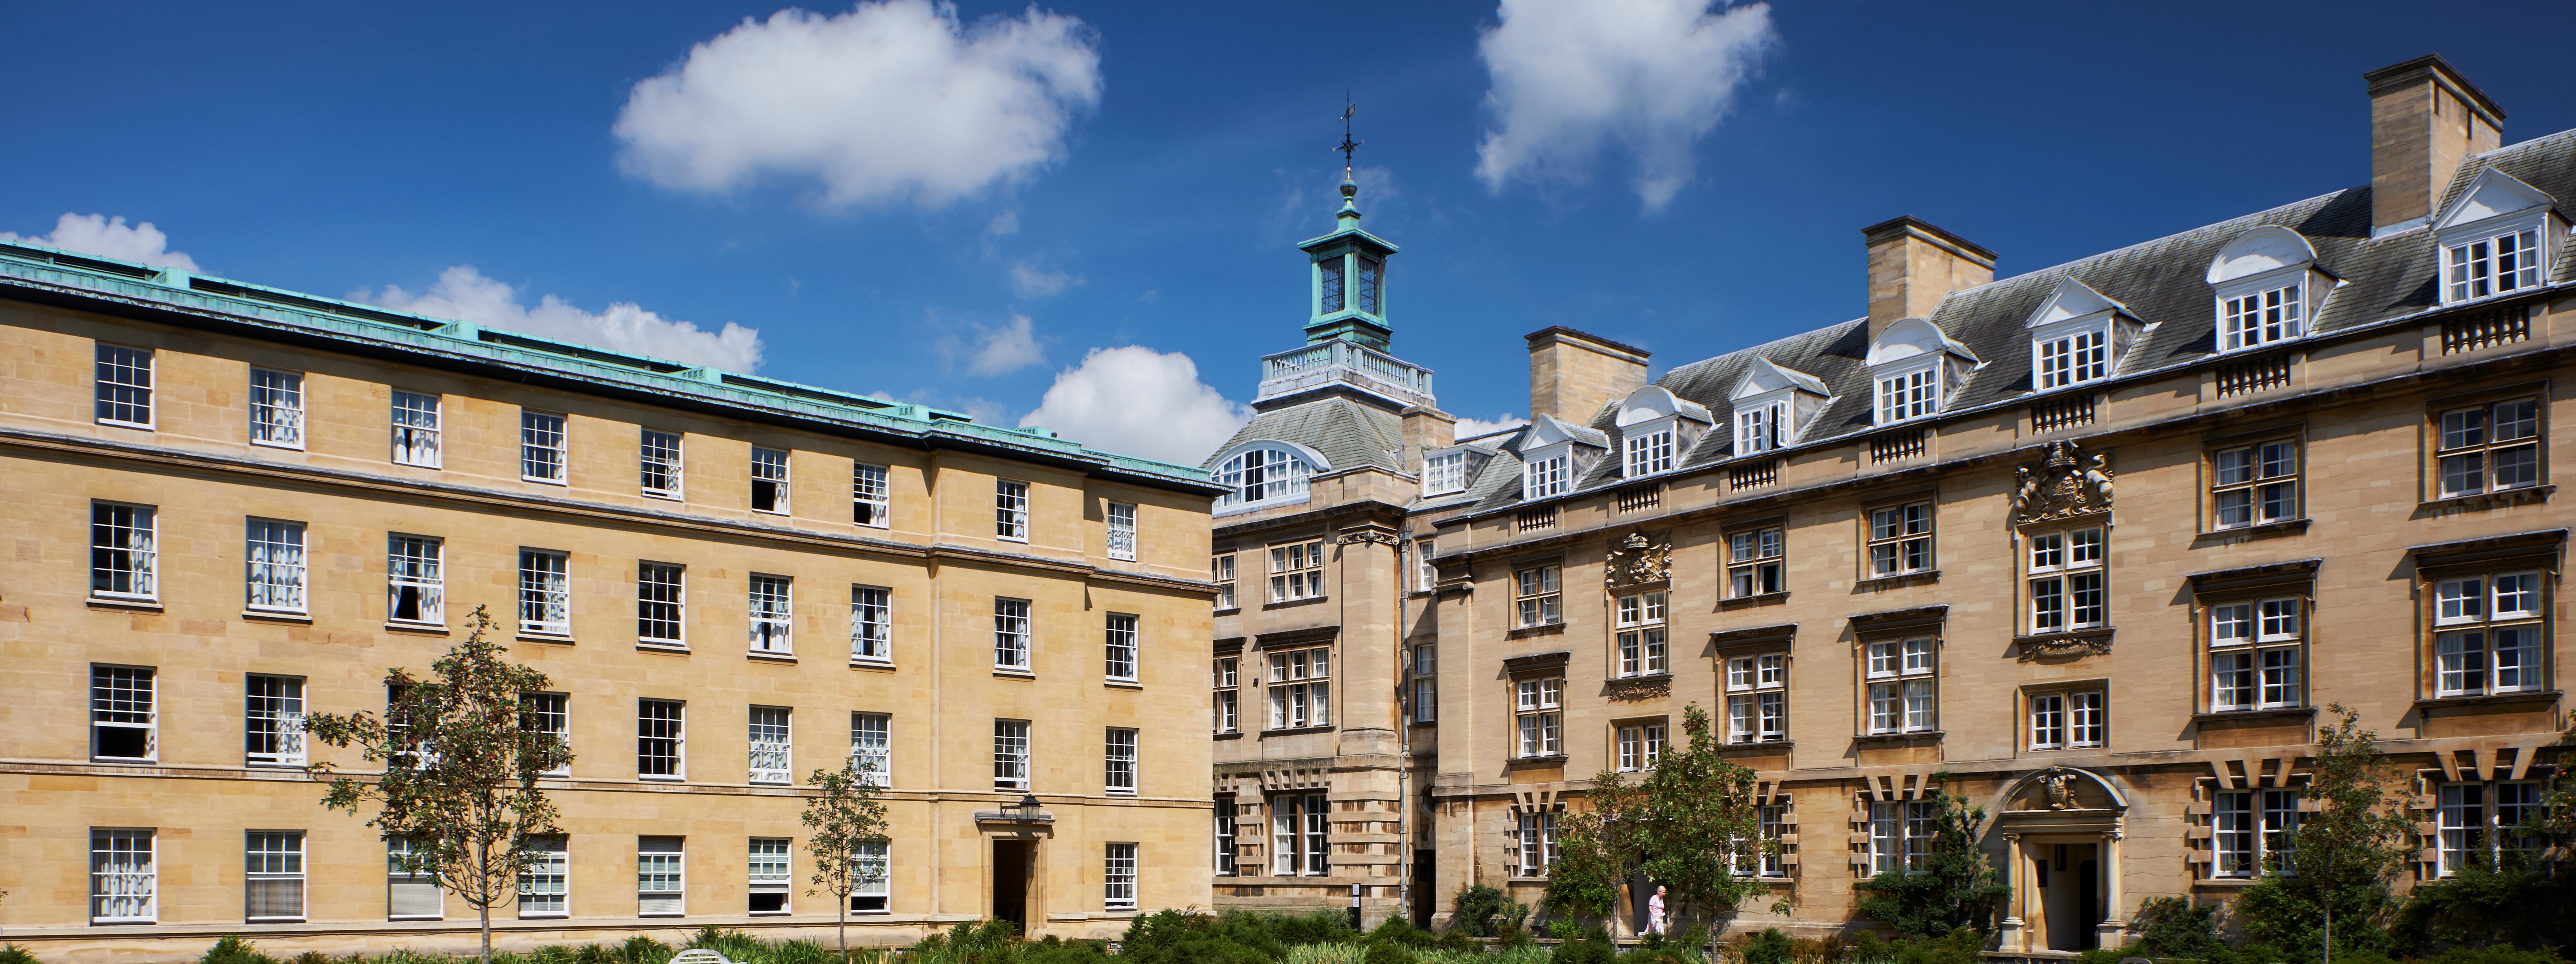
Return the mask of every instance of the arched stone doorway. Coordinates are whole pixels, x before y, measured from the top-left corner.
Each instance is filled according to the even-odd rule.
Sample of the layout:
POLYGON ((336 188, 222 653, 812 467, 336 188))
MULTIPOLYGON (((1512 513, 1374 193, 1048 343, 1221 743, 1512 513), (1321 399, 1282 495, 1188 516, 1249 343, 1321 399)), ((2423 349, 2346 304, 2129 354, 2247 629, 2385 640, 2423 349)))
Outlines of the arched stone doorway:
POLYGON ((2103 776, 2080 768, 2054 767, 2024 776, 2006 787, 1989 809, 1996 814, 1995 830, 2006 843, 2005 874, 2011 889, 2002 926, 2000 949, 2013 952, 2078 951, 2122 944, 2124 926, 2120 845, 2128 800, 2124 792, 2103 776))

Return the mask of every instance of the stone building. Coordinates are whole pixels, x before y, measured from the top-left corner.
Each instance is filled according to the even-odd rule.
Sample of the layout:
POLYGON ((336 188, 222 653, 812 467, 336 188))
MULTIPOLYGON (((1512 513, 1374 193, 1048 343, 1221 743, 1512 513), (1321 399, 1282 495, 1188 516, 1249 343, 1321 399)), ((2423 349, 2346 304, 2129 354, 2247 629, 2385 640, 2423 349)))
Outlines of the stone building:
POLYGON ((882 882, 853 897, 854 941, 897 944, 954 921, 999 915, 1042 935, 1115 936, 1138 909, 1207 904, 1208 742, 1167 722, 1204 713, 1209 487, 1202 472, 1089 451, 1037 429, 1001 429, 937 411, 166 270, 7 243, 0 251, 0 508, 15 549, 0 561, 0 651, 9 663, 0 758, 0 927, 48 961, 192 957, 219 934, 246 934, 274 953, 462 947, 476 915, 390 863, 385 843, 355 815, 324 811, 302 764, 345 755, 305 745, 297 723, 308 712, 382 711, 387 667, 428 668, 478 607, 498 618, 512 658, 548 674, 554 692, 530 695, 534 717, 567 737, 577 760, 550 781, 567 832, 496 924, 504 946, 598 942, 711 926, 829 939, 835 898, 810 895, 800 779, 858 755, 881 765, 893 829, 882 882))
POLYGON ((2576 199, 2576 130, 2504 147, 2501 108, 2436 56, 2367 73, 2372 182, 1998 281, 1995 252, 1910 216, 1865 228, 1865 315, 1650 376, 1646 351, 1561 327, 1528 336, 1532 425, 1462 443, 1433 405, 1427 372, 1387 356, 1383 264, 1393 247, 1356 229, 1356 210, 1315 243, 1317 304, 1308 347, 1268 359, 1257 417, 1218 459, 1217 580, 1241 586, 1218 614, 1218 813, 1231 815, 1217 888, 1219 903, 1373 901, 1406 884, 1416 912, 1445 914, 1450 893, 1481 882, 1535 905, 1555 857, 1554 826, 1601 770, 1648 770, 1692 704, 1710 712, 1730 756, 1759 774, 1764 851, 1741 860, 1791 906, 1747 905, 1734 923, 1826 933, 1853 920, 1855 880, 1904 868, 1923 851, 1937 774, 1989 814, 1979 839, 2012 886, 2000 948, 2045 954, 2111 944, 2144 898, 2227 899, 2252 880, 2299 818, 2307 752, 2332 703, 2350 707, 2415 778, 2421 881, 2510 846, 2564 726, 2555 594, 2567 525, 2551 479, 2562 377, 2576 377, 2576 288, 2563 195, 2576 199), (1331 718, 1297 698, 1320 678, 1314 652, 1332 658, 1331 718))

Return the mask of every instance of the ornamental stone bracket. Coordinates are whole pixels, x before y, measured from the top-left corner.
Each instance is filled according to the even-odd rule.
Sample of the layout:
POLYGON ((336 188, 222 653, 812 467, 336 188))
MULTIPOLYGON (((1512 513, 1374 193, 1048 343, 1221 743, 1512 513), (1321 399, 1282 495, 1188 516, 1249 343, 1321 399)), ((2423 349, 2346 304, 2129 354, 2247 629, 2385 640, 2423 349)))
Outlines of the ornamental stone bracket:
POLYGON ((2099 629, 2016 637, 2013 641, 2018 661, 2029 662, 2044 658, 2068 657, 2078 659, 2088 656, 2107 655, 2111 651, 2114 633, 2112 628, 2099 629))
POLYGON ((1613 702, 1637 702, 1669 698, 1673 678, 1667 673, 1648 677, 1634 677, 1608 680, 1604 686, 1604 695, 1613 702))
POLYGON ((1668 531, 1660 538, 1652 536, 1641 529, 1632 532, 1617 542, 1610 551, 1605 566, 1605 585, 1612 589, 1663 583, 1670 581, 1670 559, 1672 547, 1668 531))
POLYGON ((2013 501, 2013 521, 2016 526, 2110 512, 2112 505, 2113 482, 2108 453, 2095 453, 2087 459, 2076 441, 2049 442, 2043 462, 2036 466, 2022 466, 2016 470, 2016 489, 2013 501))
POLYGON ((1341 531, 1336 538, 1337 544, 1344 545, 1371 543, 1393 547, 1400 545, 1401 539, 1397 532, 1390 528, 1377 524, 1363 524, 1341 531))

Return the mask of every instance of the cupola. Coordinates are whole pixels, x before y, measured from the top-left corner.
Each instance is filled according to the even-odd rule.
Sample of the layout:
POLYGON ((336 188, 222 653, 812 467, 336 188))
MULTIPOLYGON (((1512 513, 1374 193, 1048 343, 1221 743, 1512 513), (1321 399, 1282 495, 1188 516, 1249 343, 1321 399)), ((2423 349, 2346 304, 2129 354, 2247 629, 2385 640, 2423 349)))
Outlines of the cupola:
POLYGON ((1305 327, 1309 344, 1344 339, 1381 352, 1389 348, 1392 328, 1388 321, 1387 263, 1398 248, 1360 228, 1361 214, 1356 203, 1357 188, 1352 169, 1347 166, 1340 190, 1343 200, 1334 231, 1299 245, 1312 261, 1312 318, 1305 327))

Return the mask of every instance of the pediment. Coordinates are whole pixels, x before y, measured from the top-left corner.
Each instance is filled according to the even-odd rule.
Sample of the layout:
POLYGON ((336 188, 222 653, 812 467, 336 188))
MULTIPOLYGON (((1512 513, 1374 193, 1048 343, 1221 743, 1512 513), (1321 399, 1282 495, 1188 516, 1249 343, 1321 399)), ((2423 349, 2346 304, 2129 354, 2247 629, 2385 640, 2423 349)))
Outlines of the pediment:
POLYGON ((1806 373, 1776 365, 1767 359, 1755 358, 1728 396, 1731 403, 1788 389, 1802 390, 1821 396, 1830 394, 1822 380, 1806 373))
POLYGON ((2289 267, 2313 263, 2317 257, 2312 245, 2299 233, 2288 228, 2274 225, 2261 225, 2242 232, 2228 242, 2213 260, 2207 274, 2208 283, 2218 285, 2239 279, 2257 276, 2289 267))
POLYGON ((2489 219, 2554 206, 2556 200, 2547 193, 2497 169, 2484 170, 2432 223, 2436 232, 2489 219))
POLYGON ((1533 452, 1571 442, 1598 448, 1607 448, 1607 437, 1595 430, 1572 425, 1543 412, 1534 419, 1521 446, 1523 452, 1533 452))
POLYGON ((2108 312, 2126 312, 2126 305, 2102 294, 2072 277, 2061 278, 2026 321, 2026 328, 2036 328, 2062 321, 2098 315, 2108 312))
POLYGON ((2078 767, 2056 766, 2030 774, 2018 781, 2006 791, 2001 809, 2006 813, 2023 813, 2037 811, 2116 814, 2128 808, 2126 796, 2099 775, 2078 767))
POLYGON ((1935 355, 1946 352, 1973 361, 1978 360, 1974 353, 1964 345, 1950 338, 1927 320, 1916 318, 1907 318, 1891 323, 1870 346, 1864 362, 1872 368, 1925 355, 1935 355))

